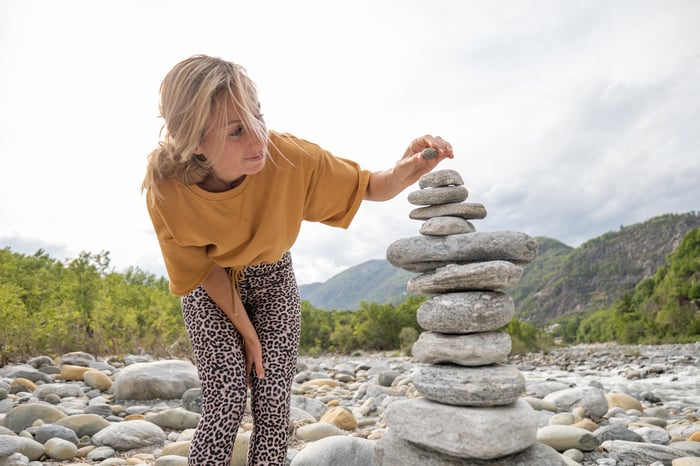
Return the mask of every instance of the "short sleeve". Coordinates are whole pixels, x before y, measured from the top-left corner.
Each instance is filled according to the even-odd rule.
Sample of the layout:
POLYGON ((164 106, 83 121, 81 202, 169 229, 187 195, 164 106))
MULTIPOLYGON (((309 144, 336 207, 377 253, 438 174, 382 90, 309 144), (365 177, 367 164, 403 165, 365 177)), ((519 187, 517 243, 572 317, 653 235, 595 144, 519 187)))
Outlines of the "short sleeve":
POLYGON ((345 228, 349 226, 364 198, 371 173, 367 170, 363 170, 356 162, 337 157, 326 151, 319 150, 316 169, 307 194, 305 220, 320 222, 330 226, 345 228))
POLYGON ((149 211, 159 243, 169 279, 170 290, 174 295, 184 296, 201 284, 208 274, 214 264, 208 256, 206 247, 180 245, 175 240, 163 220, 156 206, 149 204, 149 211))

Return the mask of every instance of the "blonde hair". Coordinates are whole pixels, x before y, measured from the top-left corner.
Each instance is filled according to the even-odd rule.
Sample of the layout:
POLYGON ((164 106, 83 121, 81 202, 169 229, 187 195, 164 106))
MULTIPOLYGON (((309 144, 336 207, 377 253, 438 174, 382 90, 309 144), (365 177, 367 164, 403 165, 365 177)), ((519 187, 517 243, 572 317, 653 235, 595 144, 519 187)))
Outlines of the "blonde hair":
POLYGON ((176 64, 165 77, 160 86, 160 117, 165 121, 161 130, 163 137, 157 148, 149 154, 147 168, 141 189, 151 191, 151 201, 160 196, 159 182, 173 179, 183 184, 201 183, 210 173, 212 164, 223 149, 228 118, 226 111, 228 102, 232 102, 246 130, 262 140, 268 140, 265 126, 260 117, 256 86, 240 65, 217 58, 204 55, 195 55, 176 64), (209 155, 207 159, 194 153, 202 140, 208 125, 221 130, 213 156, 209 155))

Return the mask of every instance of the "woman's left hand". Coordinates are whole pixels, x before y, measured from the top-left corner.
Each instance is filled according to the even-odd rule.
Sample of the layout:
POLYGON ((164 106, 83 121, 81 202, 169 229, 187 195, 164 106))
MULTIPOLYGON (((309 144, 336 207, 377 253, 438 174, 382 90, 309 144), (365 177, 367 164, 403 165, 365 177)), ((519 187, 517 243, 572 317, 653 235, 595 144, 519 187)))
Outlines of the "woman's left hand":
POLYGON ((438 136, 426 135, 413 140, 403 155, 391 170, 376 172, 372 173, 365 196, 365 200, 378 201, 384 201, 392 198, 409 186, 416 182, 423 175, 431 171, 443 160, 447 158, 454 158, 453 150, 450 143, 438 136), (427 158, 423 156, 423 151, 430 148, 437 150, 437 155, 433 158, 427 158))
POLYGON ((454 155, 452 147, 450 143, 439 136, 425 135, 424 136, 414 139, 407 148, 402 158, 398 161, 393 170, 393 174, 399 182, 403 182, 406 187, 414 183, 423 175, 431 171, 443 160, 447 158, 452 159, 454 155), (423 151, 429 148, 433 148, 437 150, 437 157, 430 159, 426 159, 423 155, 423 151))

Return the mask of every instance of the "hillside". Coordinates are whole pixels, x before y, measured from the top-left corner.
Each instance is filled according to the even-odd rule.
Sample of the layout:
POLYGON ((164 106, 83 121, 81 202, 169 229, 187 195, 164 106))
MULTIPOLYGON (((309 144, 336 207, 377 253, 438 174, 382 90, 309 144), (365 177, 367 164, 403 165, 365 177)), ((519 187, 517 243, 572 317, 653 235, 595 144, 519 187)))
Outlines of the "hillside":
POLYGON ((520 318, 535 323, 541 323, 566 315, 607 307, 624 294, 633 291, 636 284, 653 275, 658 268, 665 264, 667 255, 673 251, 688 232, 700 226, 700 214, 691 213, 687 214, 669 214, 653 218, 645 222, 621 228, 616 232, 610 232, 589 241, 565 254, 561 248, 554 252, 546 248, 533 263, 528 266, 520 283, 510 291, 516 300, 517 313, 520 318))
MULTIPOLYGON (((522 280, 514 287, 508 290, 516 300, 516 311, 519 318, 538 324, 563 316, 609 306, 618 298, 634 289, 637 283, 653 275, 688 232, 700 226, 700 213, 691 212, 686 214, 666 214, 635 225, 621 227, 619 231, 606 233, 583 244, 576 249, 550 238, 538 237, 538 257, 526 267, 522 280)), ((350 268, 325 282, 300 286, 302 299, 308 300, 313 306, 323 309, 357 309, 361 300, 383 304, 401 302, 407 295, 405 288, 407 280, 414 274, 393 267, 386 260, 373 260, 350 268)))
POLYGON ((391 265, 385 260, 371 260, 345 270, 334 276, 325 283, 314 283, 300 286, 301 299, 309 301, 315 307, 328 310, 358 310, 360 301, 375 302, 381 304, 397 304, 402 302, 410 295, 406 290, 406 282, 416 274, 399 269, 391 265))

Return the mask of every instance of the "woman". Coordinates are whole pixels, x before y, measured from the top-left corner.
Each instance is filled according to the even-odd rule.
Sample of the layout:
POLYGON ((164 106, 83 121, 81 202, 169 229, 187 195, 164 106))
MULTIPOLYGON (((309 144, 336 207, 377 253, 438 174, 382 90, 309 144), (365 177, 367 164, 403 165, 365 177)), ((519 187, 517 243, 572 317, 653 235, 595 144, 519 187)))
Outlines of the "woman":
POLYGON ((451 146, 440 137, 424 136, 413 141, 402 157, 391 170, 374 172, 361 169, 355 162, 338 158, 314 144, 290 135, 266 131, 255 86, 239 65, 200 54, 178 63, 166 76, 160 88, 160 110, 164 123, 164 138, 150 155, 142 189, 147 191, 148 209, 159 241, 173 294, 182 296, 182 310, 202 384, 202 417, 190 446, 189 465, 230 465, 233 443, 244 411, 249 385, 254 426, 247 464, 285 465, 287 449, 291 385, 295 373, 300 333, 300 299, 289 252, 305 219, 347 229, 362 200, 382 201, 392 198, 446 158, 453 158, 451 146), (437 149, 438 157, 428 160, 420 151, 431 147, 437 149))

